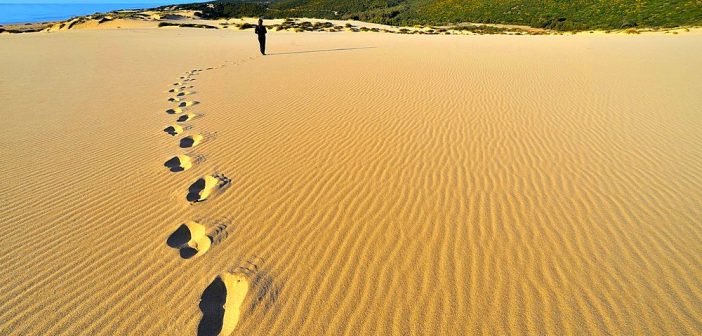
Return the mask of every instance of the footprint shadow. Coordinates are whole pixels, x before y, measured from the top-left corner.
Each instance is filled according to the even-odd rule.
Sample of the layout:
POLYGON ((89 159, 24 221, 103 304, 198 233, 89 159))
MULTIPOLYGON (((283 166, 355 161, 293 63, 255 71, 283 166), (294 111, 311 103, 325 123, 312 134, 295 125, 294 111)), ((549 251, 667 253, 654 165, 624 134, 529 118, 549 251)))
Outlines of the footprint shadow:
POLYGON ((180 225, 167 239, 166 244, 170 247, 179 250, 180 257, 184 259, 190 259, 204 254, 216 245, 220 243, 227 238, 229 224, 223 222, 209 228, 202 224, 193 221, 189 221, 180 225))
POLYGON ((167 91, 170 93, 178 93, 183 91, 183 90, 192 88, 195 86, 189 85, 191 86, 183 85, 185 86, 180 86, 177 88, 172 88, 167 91))
POLYGON ((178 105, 179 108, 189 107, 200 103, 196 101, 180 101, 180 103, 178 105))
POLYGON ((189 114, 185 114, 178 117, 176 121, 177 122, 181 123, 182 122, 186 122, 199 117, 203 115, 201 114, 187 113, 189 114))
POLYGON ((205 161, 204 155, 197 155, 193 156, 189 155, 177 155, 166 161, 163 165, 167 168, 172 172, 181 172, 190 169, 194 165, 198 164, 205 161))
POLYGON ((243 305, 247 298, 251 303, 245 313, 250 315, 253 309, 261 307, 261 303, 266 303, 266 309, 270 309, 277 299, 281 288, 275 285, 269 273, 262 270, 254 263, 250 261, 232 271, 223 273, 217 276, 203 292, 199 305, 203 316, 198 326, 197 336, 229 335, 236 327, 244 312, 243 305))
POLYGON ((201 202, 206 200, 215 192, 221 192, 231 184, 231 179, 222 174, 216 174, 203 176, 194 182, 189 188, 186 197, 186 201, 193 203, 201 202))
POLYGON ((217 135, 217 132, 206 132, 199 134, 195 134, 186 136, 179 140, 179 148, 191 148, 199 145, 204 142, 216 139, 217 135))
POLYGON ((190 148, 194 147, 198 145, 202 142, 204 138, 202 135, 196 134, 197 135, 193 135, 187 136, 181 139, 179 143, 179 147, 182 148, 190 148))
POLYGON ((197 336, 215 336, 220 334, 224 326, 225 314, 225 308, 224 306, 227 300, 227 288, 222 276, 218 276, 208 286, 203 293, 200 300, 199 307, 203 316, 198 326, 197 336))
POLYGON ((181 108, 170 108, 172 109, 167 109, 166 112, 168 114, 179 114, 183 113, 183 109, 181 108))
POLYGON ((191 128, 192 127, 187 126, 175 125, 170 125, 163 129, 163 131, 172 136, 175 136, 191 128))

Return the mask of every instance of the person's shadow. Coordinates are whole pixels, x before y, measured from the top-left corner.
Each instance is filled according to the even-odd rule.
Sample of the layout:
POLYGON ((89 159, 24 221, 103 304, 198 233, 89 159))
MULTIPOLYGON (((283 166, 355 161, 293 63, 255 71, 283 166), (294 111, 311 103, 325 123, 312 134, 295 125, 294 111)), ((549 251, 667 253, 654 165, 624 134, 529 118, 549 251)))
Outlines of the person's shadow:
POLYGON ((299 51, 286 52, 272 53, 266 54, 270 56, 277 55, 300 54, 309 53, 329 52, 346 51, 354 50, 367 49, 372 49, 377 47, 370 46, 368 47, 344 48, 326 49, 315 50, 299 51))

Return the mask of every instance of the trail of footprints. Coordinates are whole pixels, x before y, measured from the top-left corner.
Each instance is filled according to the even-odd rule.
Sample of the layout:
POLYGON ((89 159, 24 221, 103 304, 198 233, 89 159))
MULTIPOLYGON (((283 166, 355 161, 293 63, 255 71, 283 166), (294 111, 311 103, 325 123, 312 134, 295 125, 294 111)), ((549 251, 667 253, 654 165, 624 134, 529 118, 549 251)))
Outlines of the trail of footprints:
MULTIPOLYGON (((271 303, 277 299, 278 291, 268 275, 258 268, 263 259, 257 258, 229 271, 224 272, 217 276, 203 292, 199 305, 202 315, 197 331, 197 335, 228 335, 237 327, 247 296, 252 296, 249 311, 264 301, 271 303)), ((167 101, 176 105, 165 110, 166 114, 176 116, 175 120, 162 130, 171 137, 179 137, 177 144, 182 152, 166 160, 164 165, 170 172, 181 173, 204 161, 205 156, 187 151, 214 139, 214 134, 196 131, 195 127, 189 123, 205 116, 190 110, 200 104, 191 97, 197 93, 193 83, 200 72, 226 67, 226 63, 219 66, 192 70, 183 75, 167 92, 171 94, 167 101)), ((225 239, 228 234, 228 223, 214 221, 212 225, 201 224, 206 221, 194 221, 188 220, 178 225, 167 239, 166 245, 178 251, 181 258, 186 259, 200 257, 225 239)), ((207 201, 231 185, 231 179, 221 173, 213 173, 192 179, 185 193, 185 200, 192 205, 207 201)))

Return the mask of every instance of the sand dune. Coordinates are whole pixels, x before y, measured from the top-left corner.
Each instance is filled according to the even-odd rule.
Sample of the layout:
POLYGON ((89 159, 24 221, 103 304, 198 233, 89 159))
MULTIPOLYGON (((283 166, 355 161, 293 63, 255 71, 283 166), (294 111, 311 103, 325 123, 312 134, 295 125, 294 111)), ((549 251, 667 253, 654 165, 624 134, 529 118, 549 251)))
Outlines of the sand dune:
POLYGON ((91 30, 0 36, 0 115, 3 119, 0 174, 0 242, 7 253, 0 255, 0 335, 306 335, 631 334, 692 335, 702 333, 702 117, 702 38, 701 34, 617 36, 412 36, 354 33, 305 34, 271 33, 268 57, 258 56, 254 34, 243 30, 151 29, 91 30), (183 130, 175 138, 163 133, 164 125, 183 130))

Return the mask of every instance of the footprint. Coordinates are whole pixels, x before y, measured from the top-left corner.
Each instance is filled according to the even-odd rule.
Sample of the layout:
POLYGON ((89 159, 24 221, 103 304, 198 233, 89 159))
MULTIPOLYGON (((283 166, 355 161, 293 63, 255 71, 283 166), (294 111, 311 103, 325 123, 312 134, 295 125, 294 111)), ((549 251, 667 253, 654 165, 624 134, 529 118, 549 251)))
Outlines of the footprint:
POLYGON ((177 88, 172 88, 167 91, 167 92, 172 93, 176 93, 180 92, 186 88, 188 87, 182 86, 181 86, 177 88))
POLYGON ((192 84, 191 86, 181 86, 177 88, 173 88, 168 90, 168 92, 172 93, 176 93, 181 92, 186 89, 193 88, 192 84))
POLYGON ((185 107, 189 107, 197 104, 200 102, 192 101, 183 101, 177 106, 181 108, 185 107))
POLYGON ((179 114, 183 113, 183 109, 181 108, 173 108, 166 110, 166 113, 169 114, 179 114))
POLYGON ((207 252, 211 246, 212 240, 207 234, 207 228, 201 224, 189 220, 188 222, 181 224, 167 240, 167 245, 173 248, 179 249, 180 255, 183 259, 189 259, 203 254, 207 252))
POLYGON ((194 94, 194 92, 188 91, 184 91, 177 93, 176 97, 182 97, 188 95, 194 94))
POLYGON ((167 100, 170 102, 179 102, 182 100, 179 98, 172 97, 167 100))
POLYGON ((213 174, 204 176, 195 181, 189 188, 186 196, 186 200, 192 203, 201 202, 207 200, 211 196, 213 192, 220 191, 229 186, 232 180, 221 174, 213 174))
POLYGON ((188 259, 199 256, 204 254, 215 245, 220 243, 228 236, 227 228, 229 225, 225 223, 219 223, 209 229, 205 226, 195 221, 187 221, 177 227, 173 233, 167 239, 167 245, 178 250, 180 255, 183 259, 188 259))
POLYGON ((185 114, 178 117, 177 122, 186 122, 195 118, 199 117, 201 115, 190 113, 186 114, 185 114))
POLYGON ((202 142, 204 138, 202 135, 196 134, 197 135, 193 135, 187 136, 181 139, 179 144, 180 148, 190 148, 194 147, 198 145, 202 142))
POLYGON ((179 172, 187 170, 191 168, 193 164, 193 158, 187 155, 177 155, 168 160, 163 165, 168 168, 171 172, 179 172))
POLYGON ((198 336, 211 336, 218 335, 227 336, 233 332, 237 325, 240 318, 243 303, 249 291, 249 281, 246 275, 238 273, 231 273, 225 272, 215 278, 211 284, 206 288, 201 297, 199 305, 203 315, 198 327, 198 336))
POLYGON ((184 128, 182 126, 178 125, 170 125, 163 129, 165 130, 162 130, 172 136, 174 136, 183 132, 184 130, 184 128))

